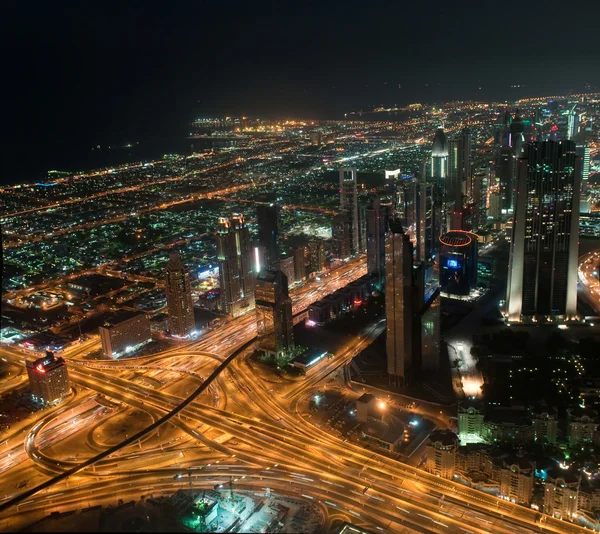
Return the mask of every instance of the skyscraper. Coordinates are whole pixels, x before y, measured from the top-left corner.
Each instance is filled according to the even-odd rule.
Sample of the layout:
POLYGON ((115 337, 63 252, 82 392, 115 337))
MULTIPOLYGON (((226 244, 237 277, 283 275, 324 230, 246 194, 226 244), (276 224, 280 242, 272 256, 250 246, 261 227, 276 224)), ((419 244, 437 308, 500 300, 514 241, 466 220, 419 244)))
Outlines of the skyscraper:
POLYGON ((340 211, 347 213, 350 233, 350 254, 354 255, 360 252, 360 234, 358 208, 357 181, 357 172, 356 168, 342 168, 339 173, 340 191, 340 211))
POLYGON ((300 282, 306 280, 306 252, 305 248, 302 244, 294 249, 294 263, 295 281, 300 282))
POLYGON ((375 195, 370 198, 369 206, 366 211, 366 220, 367 226, 366 230, 367 238, 367 269, 369 274, 373 274, 377 276, 378 286, 382 284, 385 267, 385 228, 386 218, 382 212, 379 195, 375 195))
POLYGON ((351 234, 349 217, 347 212, 342 212, 335 216, 332 221, 332 242, 334 253, 339 259, 345 259, 351 256, 351 234))
POLYGON ((448 158, 449 154, 448 147, 448 142, 443 129, 439 128, 436 132, 432 146, 430 169, 429 176, 434 178, 438 178, 443 180, 447 178, 448 174, 448 158))
MULTIPOLYGON (((435 187, 432 192, 433 196, 433 208, 435 212, 433 219, 434 224, 435 240, 440 234, 445 232, 448 226, 448 167, 448 142, 443 129, 439 128, 436 132, 433 142, 427 182, 435 187)), ((451 203, 454 204, 454 198, 451 203)))
POLYGON ((169 326, 169 330, 172 335, 179 337, 184 337, 192 333, 195 329, 195 322, 191 291, 191 285, 189 275, 182 262, 179 254, 175 251, 171 251, 165 273, 165 281, 169 326))
POLYGON ((413 285, 412 281, 413 259, 413 246, 407 233, 405 234, 399 221, 395 220, 390 222, 390 227, 385 239, 386 311, 386 321, 387 325, 386 340, 387 366, 390 384, 395 387, 404 387, 413 362, 413 285))
POLYGON ((461 131, 458 158, 458 166, 461 189, 460 193, 466 195, 471 200, 474 195, 473 186, 472 161, 472 137, 470 129, 466 128, 461 131))
POLYGON ((257 349, 263 352, 277 357, 288 353, 294 347, 293 330, 292 304, 288 291, 288 279, 281 271, 261 271, 256 280, 256 304, 255 308, 257 321, 257 349))
POLYGON ((279 270, 279 246, 278 224, 279 206, 273 203, 256 203, 256 209, 258 229, 258 235, 259 245, 264 252, 264 264, 260 267, 267 270, 279 270))
POLYGON ((558 317, 565 319, 575 319, 577 311, 577 275, 579 203, 581 176, 581 159, 575 155, 575 143, 571 141, 545 141, 527 145, 524 155, 519 158, 515 200, 515 211, 511 247, 507 296, 508 321, 518 322, 526 318, 558 317))
POLYGON ((310 241, 308 246, 309 252, 309 269, 310 273, 319 273, 324 269, 326 257, 325 254, 325 246, 323 241, 316 241, 310 241))
POLYGON ((243 214, 233 214, 231 220, 227 218, 220 218, 217 233, 217 253, 220 269, 221 305, 223 311, 228 314, 237 317, 254 308, 254 277, 249 234, 243 214))
POLYGON ((576 155, 582 158, 582 185, 585 190, 586 185, 588 180, 590 171, 590 147, 587 145, 581 145, 579 143, 576 147, 576 155))

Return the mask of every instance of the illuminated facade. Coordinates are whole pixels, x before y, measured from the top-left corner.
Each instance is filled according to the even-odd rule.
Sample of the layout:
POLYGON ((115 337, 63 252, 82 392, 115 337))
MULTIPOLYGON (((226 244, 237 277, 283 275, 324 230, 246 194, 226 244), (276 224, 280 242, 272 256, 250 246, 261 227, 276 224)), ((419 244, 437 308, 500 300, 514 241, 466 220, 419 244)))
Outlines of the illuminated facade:
POLYGON ((378 285, 381 286, 383 279, 385 268, 385 230, 386 218, 381 207, 379 196, 375 196, 370 199, 370 203, 366 212, 367 226, 366 230, 367 238, 367 273, 376 275, 378 285))
POLYGON ((273 203, 256 203, 256 210, 258 229, 258 238, 259 244, 264 253, 264 263, 259 267, 266 270, 278 270, 280 258, 279 245, 278 220, 279 206, 273 203))
POLYGON ((66 364, 63 358, 56 358, 52 352, 47 351, 45 357, 34 361, 26 361, 26 368, 30 384, 31 392, 35 399, 46 404, 52 404, 58 402, 70 393, 69 379, 66 364))
POLYGON ((224 313, 237 317, 253 309, 255 304, 254 293, 254 276, 249 233, 243 214, 233 214, 231 218, 220 218, 217 233, 217 256, 219 263, 219 270, 221 294, 221 307, 224 313))
POLYGON ((185 268, 177 251, 171 251, 165 273, 165 284, 167 301, 169 332, 173 335, 179 337, 185 337, 192 333, 195 329, 194 311, 193 307, 189 274, 185 268))
POLYGON ((116 315, 99 327, 98 331, 100 336, 104 355, 110 358, 117 358, 122 355, 133 352, 138 348, 151 341, 150 322, 144 313, 124 311, 116 315))
POLYGON ((387 333, 386 338, 387 366, 390 384, 396 387, 405 387, 413 362, 413 247, 408 234, 404 233, 401 224, 397 221, 392 221, 385 240, 386 312, 387 333))
POLYGON ((334 253, 339 259, 345 259, 350 257, 351 253, 351 238, 350 223, 348 215, 346 212, 342 212, 334 217, 332 221, 332 242, 334 253))
POLYGON ((441 291, 449 295, 469 295, 477 286, 477 250, 478 242, 476 234, 464 231, 453 230, 439 237, 440 245, 440 258, 439 262, 440 284, 441 291))
POLYGON ((454 475, 458 445, 458 438, 454 433, 449 430, 439 430, 430 434, 425 444, 426 458, 426 471, 442 478, 451 479, 454 475))
POLYGON ((357 172, 356 168, 342 168, 339 172, 340 204, 340 209, 342 213, 346 213, 348 218, 350 237, 350 255, 354 255, 360 252, 360 235, 358 207, 357 182, 357 172))
POLYGON ((527 318, 571 320, 577 317, 577 276, 579 203, 581 174, 581 160, 575 155, 575 144, 571 141, 546 141, 526 145, 525 153, 518 162, 515 211, 511 245, 507 299, 507 317, 510 322, 519 322, 527 318))
POLYGON ((259 351, 275 356, 280 356, 288 353, 294 348, 292 304, 288 291, 288 282, 286 276, 280 271, 264 271, 257 275, 255 293, 256 298, 257 340, 256 346, 259 351))

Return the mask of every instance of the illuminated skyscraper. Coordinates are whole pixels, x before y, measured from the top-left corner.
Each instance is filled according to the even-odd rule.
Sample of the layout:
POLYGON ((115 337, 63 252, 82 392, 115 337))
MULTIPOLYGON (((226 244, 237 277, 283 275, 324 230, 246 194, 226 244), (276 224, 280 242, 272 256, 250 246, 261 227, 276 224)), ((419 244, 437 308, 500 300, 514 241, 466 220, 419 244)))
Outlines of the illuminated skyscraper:
POLYGON ((413 246, 408 235, 404 233, 403 229, 398 220, 390 221, 390 227, 385 239, 385 268, 386 286, 385 291, 387 332, 386 337, 387 367, 390 384, 395 387, 404 387, 411 369, 413 360, 413 246))
POLYGON ((231 220, 227 218, 220 218, 217 233, 217 253, 220 269, 221 307, 224 312, 232 316, 237 317, 254 308, 254 277, 249 232, 242 214, 233 214, 231 220))
POLYGON ((525 153, 518 161, 514 220, 511 247, 507 296, 508 321, 519 322, 526 318, 544 318, 548 316, 569 319, 575 318, 577 313, 577 277, 579 201, 581 178, 581 159, 575 155, 575 143, 571 141, 546 141, 526 145, 525 153))
POLYGON ((306 251, 305 247, 301 245, 294 249, 294 263, 295 281, 300 282, 306 280, 307 276, 306 269, 306 251))
POLYGON ((195 329, 195 322, 191 291, 191 285, 189 275, 182 262, 179 254, 175 251, 171 251, 165 273, 165 282, 167 302, 169 328, 169 332, 173 335, 179 337, 184 337, 192 333, 195 329))
POLYGON ((309 254, 309 260, 308 265, 310 273, 319 273, 324 269, 326 257, 325 252, 325 246, 323 241, 318 241, 310 241, 308 246, 309 254))
POLYGON ((259 244, 264 252, 264 265, 260 265, 262 269, 271 270, 278 270, 280 254, 279 249, 278 219, 279 211, 279 205, 272 203, 256 203, 256 208, 259 244))
POLYGON ((350 254, 354 255, 360 252, 360 235, 358 208, 357 181, 357 172, 356 168, 342 168, 339 173, 340 199, 340 211, 347 213, 349 225, 350 237, 350 254))
POLYGON ((448 142, 443 129, 439 128, 436 132, 433 143, 430 164, 430 169, 429 176, 433 178, 438 178, 444 180, 448 177, 448 158, 449 154, 448 147, 448 142))
POLYGON ((589 177, 590 169, 590 147, 587 145, 576 145, 576 155, 582 158, 582 184, 584 188, 587 186, 587 182, 589 177))
POLYGON ((351 253, 351 234, 349 217, 347 212, 342 212, 335 216, 332 221, 332 243, 335 255, 340 259, 345 259, 350 257, 351 253))
POLYGON ((382 210, 379 195, 371 197, 369 206, 366 211, 367 227, 366 231, 367 235, 367 270, 369 274, 373 274, 377 276, 378 286, 382 284, 385 267, 385 230, 386 218, 382 210))
POLYGON ((288 353, 294 348, 292 304, 288 291, 288 279, 281 271, 261 271, 256 280, 256 301, 257 335, 257 349, 263 352, 277 357, 288 353))

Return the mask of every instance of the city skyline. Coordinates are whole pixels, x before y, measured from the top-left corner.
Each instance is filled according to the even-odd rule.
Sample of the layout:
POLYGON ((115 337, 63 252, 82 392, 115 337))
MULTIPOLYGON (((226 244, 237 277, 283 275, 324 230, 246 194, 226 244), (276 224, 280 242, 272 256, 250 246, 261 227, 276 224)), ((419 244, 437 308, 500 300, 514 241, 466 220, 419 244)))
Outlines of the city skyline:
POLYGON ((7 61, 28 67, 10 83, 7 173, 20 184, 0 186, 2 265, 0 355, 0 531, 154 531, 394 534, 571 534, 600 529, 600 95, 594 51, 594 11, 548 4, 521 10, 517 19, 506 20, 487 5, 367 6, 348 4, 217 5, 73 6, 72 10, 10 8, 8 39, 20 44, 7 61), (573 10, 577 24, 565 47, 544 46, 564 11, 573 10), (544 40, 529 27, 545 13, 544 40))

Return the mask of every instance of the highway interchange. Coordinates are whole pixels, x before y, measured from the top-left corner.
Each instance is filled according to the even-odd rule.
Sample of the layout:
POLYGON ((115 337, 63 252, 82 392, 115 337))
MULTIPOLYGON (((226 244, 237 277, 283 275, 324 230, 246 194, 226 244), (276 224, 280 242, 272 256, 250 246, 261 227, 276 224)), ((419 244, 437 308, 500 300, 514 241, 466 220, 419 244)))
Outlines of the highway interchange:
MULTIPOLYGON (((2 479, 0 498, 0 529, 16 530, 54 511, 70 511, 100 504, 107 505, 151 495, 168 494, 183 488, 213 488, 215 484, 233 483, 234 488, 302 496, 325 506, 331 516, 387 532, 451 532, 474 533, 579 532, 581 528, 432 475, 338 438, 299 415, 298 402, 318 389, 380 333, 382 324, 372 325, 304 379, 296 381, 280 379, 262 380, 249 357, 255 333, 253 313, 217 327, 196 341, 155 355, 112 361, 90 361, 82 358, 98 341, 89 341, 68 353, 69 373, 76 395, 33 423, 17 429, 0 445, 13 460, 0 464, 2 479), (114 446, 115 434, 104 427, 113 417, 123 417, 132 410, 148 422, 137 434, 121 436, 121 445, 114 446), (62 447, 54 446, 61 439, 62 447)), ((364 259, 345 265, 319 285, 308 285, 293 292, 294 313, 301 313, 309 303, 364 274, 364 259)), ((10 363, 22 366, 23 352, 3 346, 0 353, 10 363)))

